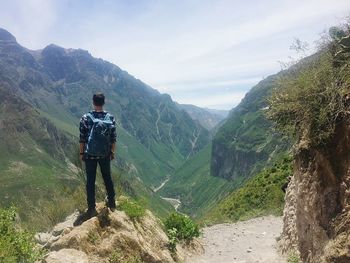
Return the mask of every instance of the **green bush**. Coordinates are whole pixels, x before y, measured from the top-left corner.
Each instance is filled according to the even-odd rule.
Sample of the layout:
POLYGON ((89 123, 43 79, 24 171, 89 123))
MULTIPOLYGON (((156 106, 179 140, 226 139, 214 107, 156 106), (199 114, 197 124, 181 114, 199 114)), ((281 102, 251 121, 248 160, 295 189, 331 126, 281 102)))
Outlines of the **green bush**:
POLYGON ((190 241, 194 238, 199 236, 200 235, 199 226, 194 222, 187 216, 182 214, 177 213, 173 213, 167 217, 164 222, 168 235, 172 243, 175 236, 177 240, 181 240, 190 241))
POLYGON ((37 248, 32 234, 24 230, 22 230, 17 226, 15 222, 16 218, 16 209, 12 208, 7 209, 0 209, 0 262, 5 262, 9 263, 16 262, 34 262, 42 257, 43 251, 37 248))
POLYGON ((175 228, 171 228, 173 229, 167 229, 167 234, 169 238, 169 240, 168 247, 171 252, 175 252, 176 250, 176 246, 178 242, 177 233, 177 229, 175 228))
POLYGON ((138 219, 145 215, 145 207, 141 204, 135 201, 132 201, 127 198, 123 198, 118 201, 118 207, 123 211, 132 219, 138 219))

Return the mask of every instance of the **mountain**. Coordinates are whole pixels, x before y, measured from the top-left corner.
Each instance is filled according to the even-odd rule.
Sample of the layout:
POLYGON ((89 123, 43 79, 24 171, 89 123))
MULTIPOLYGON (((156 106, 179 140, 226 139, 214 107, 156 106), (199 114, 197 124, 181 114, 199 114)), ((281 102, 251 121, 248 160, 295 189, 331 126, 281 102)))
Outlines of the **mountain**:
POLYGON ((181 200, 181 204, 179 208, 179 211, 190 215, 194 217, 199 217, 210 209, 235 188, 240 183, 237 181, 230 181, 223 178, 211 176, 210 173, 211 143, 184 163, 174 174, 169 177, 163 187, 159 190, 160 195, 164 195, 181 200))
POLYGON ((2 169, 0 173, 1 183, 1 193, 0 204, 2 205, 11 203, 23 198, 26 194, 29 199, 36 200, 47 194, 53 189, 57 188, 57 184, 67 183, 71 181, 76 169, 73 158, 75 148, 74 139, 71 135, 65 133, 58 129, 51 121, 44 117, 32 106, 11 92, 4 83, 0 82, 0 134, 1 138, 0 145, 0 165, 2 169))
POLYGON ((205 128, 210 131, 216 126, 223 120, 227 117, 229 111, 211 109, 203 108, 188 104, 178 104, 179 108, 184 110, 190 115, 193 120, 197 121, 205 128))
POLYGON ((1 205, 15 204, 24 210, 29 210, 36 205, 53 203, 68 194, 70 198, 67 203, 73 202, 74 187, 82 184, 78 179, 80 171, 78 164, 78 125, 80 116, 91 109, 92 96, 94 92, 102 92, 106 94, 106 109, 115 115, 117 124, 117 158, 113 164, 113 177, 119 180, 119 189, 138 199, 144 199, 154 211, 163 216, 174 209, 150 189, 157 186, 169 175, 209 143, 209 132, 194 120, 184 111, 179 109, 169 95, 160 93, 109 62, 92 57, 87 51, 76 49, 66 49, 54 45, 50 45, 41 50, 34 51, 26 49, 17 43, 15 37, 5 30, 0 28, 0 130, 2 138, 0 145, 1 158, 0 187, 1 205))
POLYGON ((236 180, 242 178, 247 178, 253 175, 269 163, 272 164, 279 156, 290 148, 290 142, 283 140, 281 136, 274 130, 271 122, 267 120, 265 113, 267 106, 267 99, 275 85, 276 80, 284 73, 281 73, 267 77, 255 86, 248 92, 239 105, 232 110, 222 126, 218 130, 213 139, 211 165, 211 175, 224 178, 231 180, 236 180))
POLYGON ((91 109, 91 99, 94 92, 104 92, 107 96, 107 109, 115 115, 118 125, 120 157, 135 166, 138 171, 142 174, 141 179, 148 185, 155 185, 163 178, 181 165, 183 161, 196 153, 209 142, 209 132, 200 125, 192 120, 186 112, 179 110, 169 95, 160 93, 111 63, 92 57, 87 51, 61 48, 55 45, 50 45, 39 51, 30 51, 19 45, 11 34, 2 29, 0 33, 0 79, 13 92, 29 103, 59 127, 73 135, 77 134, 77 123, 81 115, 91 109), (149 161, 140 159, 140 152, 144 152, 143 156, 148 155, 149 161))
POLYGON ((286 152, 291 148, 290 143, 281 137, 278 133, 274 131, 272 122, 266 119, 265 112, 267 108, 267 99, 275 86, 275 82, 284 72, 271 76, 260 82, 250 90, 240 104, 230 111, 229 115, 218 128, 211 144, 207 146, 196 155, 191 158, 185 163, 169 178, 164 186, 160 190, 160 194, 179 199, 181 202, 180 211, 199 218, 207 214, 220 204, 225 197, 229 198, 229 194, 234 191, 243 186, 247 180, 255 175, 267 166, 271 166, 286 152))

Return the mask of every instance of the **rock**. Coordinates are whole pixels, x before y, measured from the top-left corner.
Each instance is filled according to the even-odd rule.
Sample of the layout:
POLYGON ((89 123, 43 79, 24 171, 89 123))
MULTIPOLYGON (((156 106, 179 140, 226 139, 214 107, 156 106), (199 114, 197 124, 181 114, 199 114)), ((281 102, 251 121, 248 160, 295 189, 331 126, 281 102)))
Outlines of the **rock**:
MULTIPOLYGON (((124 257, 140 257, 142 262, 155 263, 174 263, 175 259, 179 261, 183 261, 190 249, 192 253, 197 253, 200 249, 203 250, 199 243, 194 241, 192 242, 188 251, 183 249, 184 244, 177 245, 177 253, 173 256, 167 248, 169 240, 160 221, 151 212, 147 211, 143 217, 136 220, 132 220, 122 211, 117 211, 111 212, 103 208, 103 204, 97 204, 97 212, 104 215, 92 218, 75 227, 70 227, 75 217, 68 218, 68 222, 63 222, 56 226, 54 232, 57 240, 47 247, 50 251, 50 261, 44 262, 56 262, 57 255, 61 256, 68 249, 84 253, 88 258, 90 262, 109 262, 109 257, 114 253, 120 254, 124 257), (62 254, 53 253, 54 251, 62 254)), ((83 260, 84 256, 80 254, 83 260)))
POLYGON ((76 210, 76 212, 67 217, 65 221, 56 225, 53 230, 52 233, 53 236, 58 236, 62 234, 64 230, 71 228, 73 228, 73 224, 77 217, 78 217, 79 214, 76 210))
POLYGON ((350 255, 349 244, 350 240, 345 237, 350 237, 350 214, 346 213, 346 207, 350 204, 350 200, 347 193, 350 183, 350 171, 349 167, 350 161, 350 136, 348 136, 350 129, 350 121, 348 117, 337 124, 334 135, 325 148, 311 147, 306 140, 301 140, 295 148, 295 155, 294 174, 287 189, 285 198, 284 219, 283 231, 280 242, 281 249, 283 253, 289 253, 289 251, 293 251, 300 256, 301 262, 316 263, 341 263, 350 262, 350 255))
POLYGON ((50 252, 47 257, 42 261, 45 263, 89 263, 89 260, 87 254, 81 251, 74 249, 62 249, 62 250, 50 252))
POLYGON ((51 234, 47 233, 36 233, 34 237, 36 242, 40 244, 40 245, 44 245, 49 242, 50 238, 51 238, 51 234))
POLYGON ((250 247, 248 250, 247 248, 247 253, 251 253, 252 251, 252 249, 250 247))

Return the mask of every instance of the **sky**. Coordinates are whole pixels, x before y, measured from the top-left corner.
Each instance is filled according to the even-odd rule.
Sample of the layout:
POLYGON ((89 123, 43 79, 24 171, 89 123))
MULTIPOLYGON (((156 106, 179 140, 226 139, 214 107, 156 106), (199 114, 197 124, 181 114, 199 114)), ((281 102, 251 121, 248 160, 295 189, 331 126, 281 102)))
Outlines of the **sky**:
POLYGON ((248 90, 269 75, 277 73, 281 68, 280 61, 287 62, 295 55, 290 47, 296 37, 309 43, 309 54, 315 50, 315 42, 325 30, 344 21, 345 17, 350 15, 350 0, 108 0, 0 0, 0 26, 13 34, 21 45, 34 50, 41 49, 52 43, 67 48, 81 48, 89 51, 92 55, 114 63, 134 76, 161 92, 170 94, 176 102, 217 109, 230 109, 237 105, 248 90))

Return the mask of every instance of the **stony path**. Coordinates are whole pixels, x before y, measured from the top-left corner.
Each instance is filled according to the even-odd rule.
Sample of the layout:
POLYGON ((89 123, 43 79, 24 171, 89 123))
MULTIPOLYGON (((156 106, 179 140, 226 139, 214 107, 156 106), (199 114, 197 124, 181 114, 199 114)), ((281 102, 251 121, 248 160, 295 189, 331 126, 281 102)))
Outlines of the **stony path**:
POLYGON ((205 251, 203 255, 197 256, 186 260, 186 263, 286 263, 285 259, 280 256, 276 248, 276 238, 279 237, 282 229, 282 218, 279 217, 267 216, 233 224, 221 224, 208 227, 203 229, 203 236, 201 240, 205 251))

